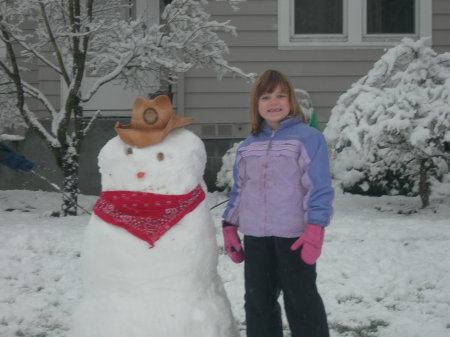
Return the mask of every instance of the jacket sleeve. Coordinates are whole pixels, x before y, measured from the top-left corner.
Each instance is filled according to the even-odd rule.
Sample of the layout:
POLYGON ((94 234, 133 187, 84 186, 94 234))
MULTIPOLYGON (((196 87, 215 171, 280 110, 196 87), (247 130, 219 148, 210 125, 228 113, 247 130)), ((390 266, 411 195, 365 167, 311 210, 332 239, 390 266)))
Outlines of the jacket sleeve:
POLYGON ((302 183, 307 189, 304 200, 304 206, 306 213, 306 222, 309 224, 316 224, 324 227, 329 225, 333 212, 332 203, 334 199, 334 191, 332 187, 332 183, 329 168, 329 163, 327 146, 324 135, 320 132, 316 132, 308 139, 309 141, 305 144, 307 155, 307 163, 306 168, 302 177, 302 183))
POLYGON ((239 149, 236 153, 236 157, 235 162, 233 168, 233 177, 234 181, 233 186, 229 193, 229 200, 226 208, 223 215, 223 219, 227 224, 232 225, 239 226, 239 206, 241 194, 242 182, 242 175, 240 171, 240 166, 242 157, 240 156, 239 149))

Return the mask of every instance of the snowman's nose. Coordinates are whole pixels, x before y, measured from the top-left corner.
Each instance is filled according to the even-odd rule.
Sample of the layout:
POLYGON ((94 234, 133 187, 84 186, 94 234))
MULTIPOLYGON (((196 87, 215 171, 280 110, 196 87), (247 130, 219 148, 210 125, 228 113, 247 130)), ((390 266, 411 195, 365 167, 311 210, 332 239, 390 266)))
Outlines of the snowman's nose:
POLYGON ((145 176, 145 172, 138 172, 136 175, 138 179, 140 179, 144 177, 145 176))

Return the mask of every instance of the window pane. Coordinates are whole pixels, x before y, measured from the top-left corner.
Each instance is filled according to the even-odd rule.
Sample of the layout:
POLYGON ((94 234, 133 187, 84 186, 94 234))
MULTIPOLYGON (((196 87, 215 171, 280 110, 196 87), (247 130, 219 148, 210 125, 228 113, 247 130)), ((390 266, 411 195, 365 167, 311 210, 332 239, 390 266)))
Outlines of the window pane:
POLYGON ((343 0, 295 0, 295 34, 343 34, 343 0))
POLYGON ((415 34, 415 0, 367 0, 367 34, 399 34, 403 33, 408 34, 415 34))

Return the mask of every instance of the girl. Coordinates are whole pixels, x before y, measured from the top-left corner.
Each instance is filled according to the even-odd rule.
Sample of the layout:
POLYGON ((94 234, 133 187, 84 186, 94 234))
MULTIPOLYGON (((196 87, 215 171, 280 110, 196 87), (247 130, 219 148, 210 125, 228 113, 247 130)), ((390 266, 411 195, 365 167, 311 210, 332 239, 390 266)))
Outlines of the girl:
POLYGON ((252 128, 251 134, 238 149, 234 166, 234 184, 227 207, 223 215, 223 232, 226 252, 233 261, 240 264, 244 259, 244 251, 241 245, 237 230, 244 234, 245 260, 245 307, 247 326, 247 337, 283 337, 280 307, 277 299, 282 290, 286 314, 293 337, 328 337, 329 333, 324 306, 316 287, 316 270, 315 263, 320 254, 324 236, 324 229, 330 222, 334 194, 331 184, 326 142, 320 131, 306 125, 304 117, 296 100, 292 84, 286 76, 276 70, 268 70, 260 75, 253 86, 250 110, 252 128))

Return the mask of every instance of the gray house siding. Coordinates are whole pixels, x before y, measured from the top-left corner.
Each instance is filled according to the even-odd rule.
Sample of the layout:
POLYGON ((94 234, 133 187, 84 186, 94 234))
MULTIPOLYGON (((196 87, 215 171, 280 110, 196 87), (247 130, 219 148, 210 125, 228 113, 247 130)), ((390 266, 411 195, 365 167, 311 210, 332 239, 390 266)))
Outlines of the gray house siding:
POLYGON ((433 9, 432 30, 433 31, 432 44, 433 48, 436 52, 441 53, 450 51, 450 0, 433 0, 433 4, 432 9, 433 9))
MULTIPOLYGON (((55 72, 50 70, 48 66, 41 61, 34 59, 32 63, 24 63, 24 58, 17 54, 20 58, 20 62, 24 64, 30 71, 22 73, 24 80, 42 91, 57 110, 60 108, 60 79, 55 72)), ((42 111, 44 110, 40 102, 28 98, 27 103, 32 110, 37 112, 37 116, 43 116, 42 111)), ((23 28, 32 35, 34 29, 33 25, 29 22, 23 22, 23 28)), ((51 58, 50 54, 45 56, 51 58)))
MULTIPOLYGON (((223 36, 229 47, 230 52, 227 58, 231 65, 239 67, 246 72, 260 73, 269 68, 279 69, 290 77, 296 88, 307 90, 310 94, 322 129, 323 129, 337 100, 353 83, 366 74, 384 52, 382 48, 360 49, 292 50, 279 50, 277 28, 278 22, 278 2, 274 0, 248 0, 235 12, 224 2, 209 1, 209 10, 217 21, 230 20, 237 30, 238 37, 223 36)), ((210 187, 214 186, 215 175, 221 164, 221 158, 232 143, 246 137, 249 129, 248 112, 250 84, 239 78, 225 77, 219 81, 214 72, 202 69, 195 69, 180 76, 180 80, 174 89, 175 93, 174 105, 178 114, 194 117, 194 123, 187 126, 204 140, 208 154, 208 161, 205 178, 210 187)), ((97 169, 97 154, 106 141, 115 135, 113 128, 114 123, 121 116, 128 116, 120 122, 125 123, 129 122, 129 111, 104 111, 104 118, 100 119, 85 141, 82 152, 80 172, 80 185, 83 194, 97 194, 100 189, 100 179, 97 169)), ((432 0, 432 47, 439 53, 450 51, 450 0, 432 0)), ((59 174, 46 150, 32 134, 28 132, 26 141, 12 144, 18 152, 22 153, 38 163, 40 172, 48 176, 54 175, 54 179, 57 183, 60 178, 59 174)), ((37 64, 36 69, 26 75, 32 83, 37 83, 42 91, 49 97, 55 106, 59 108, 60 92, 60 79, 43 64, 37 64)), ((46 184, 26 175, 0 167, 0 188, 5 189, 21 188, 26 189, 51 189, 46 184)))

